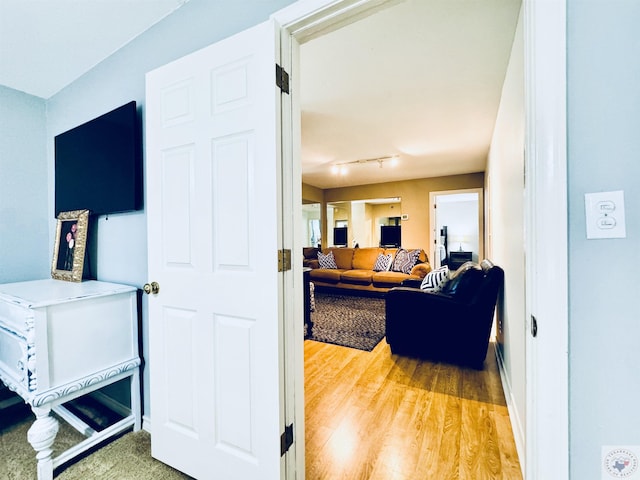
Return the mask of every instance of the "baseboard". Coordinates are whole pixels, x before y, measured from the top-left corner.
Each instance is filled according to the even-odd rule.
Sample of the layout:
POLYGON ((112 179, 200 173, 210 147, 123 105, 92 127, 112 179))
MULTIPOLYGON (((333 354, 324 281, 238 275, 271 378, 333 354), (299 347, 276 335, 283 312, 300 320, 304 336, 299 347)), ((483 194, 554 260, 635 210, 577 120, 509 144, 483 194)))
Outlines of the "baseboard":
POLYGON ((524 430, 520 415, 514 401, 511 386, 504 367, 504 360, 498 348, 497 342, 493 342, 497 362, 504 394, 507 405, 510 421, 523 477, 524 479, 525 471, 526 454, 525 447, 525 439, 524 430))
POLYGON ((151 420, 147 415, 143 415, 142 420, 142 429, 151 434, 151 420))

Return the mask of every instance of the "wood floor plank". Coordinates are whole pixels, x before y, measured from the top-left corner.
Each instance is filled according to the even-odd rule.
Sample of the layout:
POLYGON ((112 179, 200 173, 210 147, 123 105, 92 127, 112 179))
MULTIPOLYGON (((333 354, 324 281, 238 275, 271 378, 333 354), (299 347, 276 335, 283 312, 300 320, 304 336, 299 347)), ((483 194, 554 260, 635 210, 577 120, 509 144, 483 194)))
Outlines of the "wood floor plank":
POLYGON ((306 479, 311 480, 335 479, 390 480, 435 479, 442 480, 518 480, 522 477, 494 356, 488 354, 484 371, 479 371, 392 355, 384 339, 371 353, 307 340, 305 346, 306 479))

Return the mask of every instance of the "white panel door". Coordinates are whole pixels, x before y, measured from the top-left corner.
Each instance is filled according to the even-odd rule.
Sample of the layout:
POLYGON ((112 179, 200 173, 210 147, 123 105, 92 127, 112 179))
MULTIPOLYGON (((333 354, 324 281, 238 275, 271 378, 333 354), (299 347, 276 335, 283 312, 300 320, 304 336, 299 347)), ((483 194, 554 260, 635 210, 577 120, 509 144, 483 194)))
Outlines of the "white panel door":
POLYGON ((274 24, 269 21, 148 73, 146 88, 146 159, 149 279, 160 283, 159 294, 149 296, 149 319, 152 456, 198 479, 280 479, 280 452, 279 299, 280 289, 277 269, 279 184, 276 117, 280 94, 275 85, 276 40, 274 24))

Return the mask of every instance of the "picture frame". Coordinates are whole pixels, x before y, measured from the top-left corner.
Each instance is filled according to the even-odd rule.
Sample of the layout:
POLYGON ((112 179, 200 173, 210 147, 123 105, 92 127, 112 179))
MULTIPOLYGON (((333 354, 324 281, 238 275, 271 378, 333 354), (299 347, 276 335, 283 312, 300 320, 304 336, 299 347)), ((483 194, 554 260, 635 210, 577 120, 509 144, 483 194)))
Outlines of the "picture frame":
POLYGON ((89 221, 89 210, 76 210, 74 211, 62 212, 58 214, 57 221, 55 241, 52 263, 51 276, 55 279, 74 282, 81 282, 83 277, 88 225, 89 221))

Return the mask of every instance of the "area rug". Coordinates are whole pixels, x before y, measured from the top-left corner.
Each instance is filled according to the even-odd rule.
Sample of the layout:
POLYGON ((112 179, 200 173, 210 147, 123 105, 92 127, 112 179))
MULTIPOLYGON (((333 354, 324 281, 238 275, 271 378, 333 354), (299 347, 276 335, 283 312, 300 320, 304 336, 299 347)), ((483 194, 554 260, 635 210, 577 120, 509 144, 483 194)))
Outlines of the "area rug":
POLYGON ((323 292, 315 290, 315 311, 310 314, 313 325, 311 334, 307 339, 349 347, 367 351, 371 351, 382 339, 385 335, 385 300, 380 298, 362 297, 323 292))

